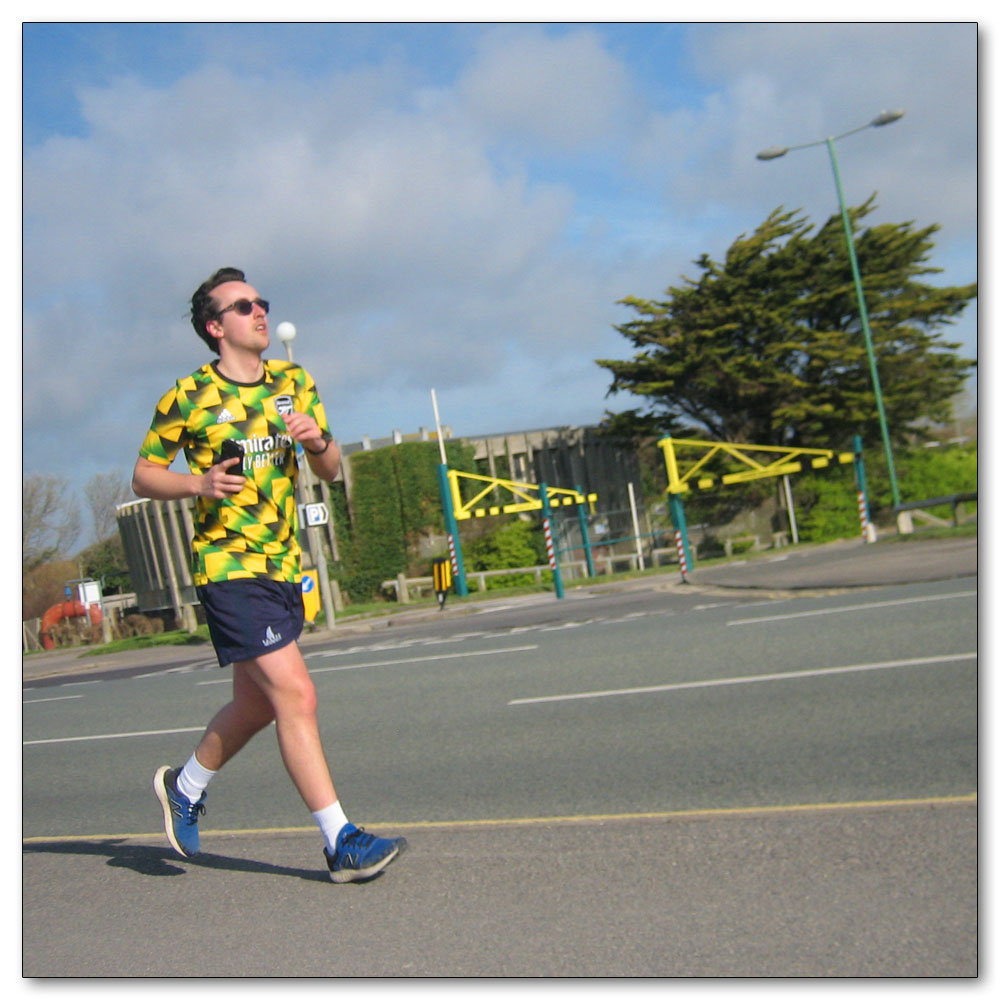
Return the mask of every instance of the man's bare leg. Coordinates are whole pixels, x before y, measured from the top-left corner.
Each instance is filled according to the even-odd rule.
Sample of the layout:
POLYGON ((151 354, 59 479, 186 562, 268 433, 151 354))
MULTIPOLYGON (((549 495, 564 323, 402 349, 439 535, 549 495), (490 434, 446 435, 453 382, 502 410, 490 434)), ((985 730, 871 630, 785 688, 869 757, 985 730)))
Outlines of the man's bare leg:
POLYGON ((176 770, 167 766, 160 767, 154 776, 153 787, 162 809, 166 834, 171 844, 183 857, 199 854, 200 846, 197 823, 199 815, 204 812, 204 791, 214 774, 257 733, 274 719, 273 708, 257 686, 244 671, 233 670, 233 700, 218 711, 209 724, 192 757, 184 767, 176 770))
POLYGON ((397 857, 407 846, 405 838, 382 838, 359 829, 348 821, 338 800, 319 734, 315 688, 297 644, 293 643, 276 651, 238 665, 258 687, 274 711, 279 746, 285 767, 327 842, 324 854, 333 882, 345 882, 371 878, 397 857))
POLYGON ((275 715, 270 702, 246 670, 235 664, 233 670, 233 700, 218 711, 208 725, 195 753, 198 762, 208 770, 217 771, 240 750, 257 733, 274 721, 275 715))
MULTIPOLYGON (((279 747, 285 767, 327 841, 325 856, 332 881, 344 882, 373 877, 407 847, 405 838, 382 838, 363 831, 347 821, 338 800, 319 734, 316 691, 298 646, 293 643, 269 654, 233 664, 233 699, 211 720, 194 754, 195 763, 213 774, 270 722, 275 721, 279 747)), ((182 854, 198 853, 196 825, 200 802, 185 808, 184 822, 172 821, 168 812, 178 801, 169 769, 161 768, 153 782, 163 806, 168 836, 182 854), (178 830, 186 839, 179 841, 178 830)))
MULTIPOLYGON (((317 812, 338 800, 319 734, 315 688, 297 643, 293 643, 254 659, 234 664, 234 671, 245 675, 269 707, 276 723, 278 744, 286 769, 310 812, 317 812)), ((248 695, 244 702, 247 717, 244 724, 246 728, 259 721, 260 700, 248 695)), ((227 738, 233 745, 246 730, 231 724, 219 746, 227 747, 227 738)), ((204 765, 209 766, 198 754, 204 765)))

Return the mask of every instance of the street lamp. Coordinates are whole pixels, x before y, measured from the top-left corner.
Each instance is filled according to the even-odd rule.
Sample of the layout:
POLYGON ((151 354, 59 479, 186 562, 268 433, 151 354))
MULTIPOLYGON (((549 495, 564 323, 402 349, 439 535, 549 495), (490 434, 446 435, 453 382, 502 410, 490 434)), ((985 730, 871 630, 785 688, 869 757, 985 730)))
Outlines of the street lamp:
MULTIPOLYGON (((306 525, 306 531, 309 542, 309 553, 317 573, 321 599, 326 617, 326 627, 331 630, 334 626, 334 608, 329 589, 329 583, 326 560, 322 542, 318 528, 314 525, 306 525)), ((275 327, 276 336, 284 344, 289 362, 293 361, 292 341, 295 339, 297 331, 294 324, 284 320, 275 327)), ((313 497, 313 474, 305 456, 301 455, 300 463, 300 476, 301 480, 299 491, 308 500, 313 497)), ((303 446, 297 445, 297 451, 301 452, 303 446)))
POLYGON ((292 348, 291 343, 294 339, 296 335, 296 327, 291 322, 283 321, 277 325, 275 332, 278 338, 285 346, 289 362, 293 361, 292 348))
POLYGON ((825 144, 829 152, 841 214, 844 231, 868 358, 885 453, 894 507, 899 506, 900 500, 876 360, 850 222, 844 199, 834 145, 834 141, 871 127, 882 127, 898 120, 905 114, 900 109, 882 112, 866 124, 827 139, 805 144, 786 147, 772 147, 757 153, 757 159, 770 160, 783 156, 788 152, 825 144))

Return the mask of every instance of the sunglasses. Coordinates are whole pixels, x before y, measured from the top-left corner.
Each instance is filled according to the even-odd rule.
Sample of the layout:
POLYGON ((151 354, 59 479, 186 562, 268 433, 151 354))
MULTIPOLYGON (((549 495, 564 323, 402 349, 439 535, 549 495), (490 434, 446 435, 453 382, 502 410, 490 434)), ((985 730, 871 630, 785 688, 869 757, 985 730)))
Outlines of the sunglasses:
POLYGON ((225 313, 231 310, 243 316, 250 316, 255 305, 259 306, 266 315, 269 311, 269 301, 258 298, 251 300, 244 298, 240 298, 226 307, 217 312, 215 316, 220 317, 225 313))

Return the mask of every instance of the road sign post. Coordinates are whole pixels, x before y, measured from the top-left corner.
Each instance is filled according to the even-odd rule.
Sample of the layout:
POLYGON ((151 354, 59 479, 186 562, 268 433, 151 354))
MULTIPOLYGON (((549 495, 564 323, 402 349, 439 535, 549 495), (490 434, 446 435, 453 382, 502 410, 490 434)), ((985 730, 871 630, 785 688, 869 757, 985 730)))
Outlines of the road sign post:
POLYGON ((304 617, 310 624, 314 622, 321 607, 321 598, 318 572, 313 569, 302 571, 301 590, 303 603, 304 617))
POLYGON ((452 585, 453 577, 450 557, 434 558, 432 565, 432 570, 435 594, 439 604, 439 610, 443 610, 448 592, 452 585))

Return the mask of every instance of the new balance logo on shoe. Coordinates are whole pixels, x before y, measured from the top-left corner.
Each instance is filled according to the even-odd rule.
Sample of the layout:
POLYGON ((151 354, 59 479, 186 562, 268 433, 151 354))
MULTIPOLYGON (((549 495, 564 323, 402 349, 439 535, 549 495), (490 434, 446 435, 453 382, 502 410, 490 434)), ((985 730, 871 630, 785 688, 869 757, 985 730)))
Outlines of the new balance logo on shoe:
POLYGON ((266 630, 265 636, 262 642, 264 646, 270 646, 280 641, 282 637, 280 633, 274 633, 271 627, 269 625, 266 630))
POLYGON ((378 874, 408 846, 405 838, 380 838, 348 822, 338 835, 334 854, 324 847, 324 853, 332 882, 339 883, 368 880, 378 874))

